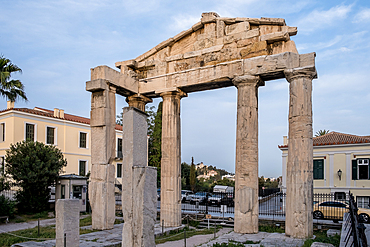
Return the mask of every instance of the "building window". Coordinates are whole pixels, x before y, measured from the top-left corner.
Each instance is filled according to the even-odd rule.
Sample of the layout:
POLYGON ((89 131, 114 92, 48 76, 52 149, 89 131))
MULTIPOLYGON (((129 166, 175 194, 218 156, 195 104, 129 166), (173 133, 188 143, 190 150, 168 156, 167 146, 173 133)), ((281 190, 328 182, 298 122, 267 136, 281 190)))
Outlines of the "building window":
POLYGON ((118 138, 117 141, 117 157, 119 158, 123 158, 122 149, 122 138, 118 138))
POLYGON ((55 144, 55 128, 49 127, 47 127, 47 139, 46 143, 49 144, 53 144, 51 145, 55 144))
POLYGON ((122 164, 117 164, 117 172, 116 177, 118 178, 122 178, 122 164))
POLYGON ((79 175, 81 176, 85 176, 86 174, 86 169, 87 171, 86 167, 86 163, 88 162, 80 160, 79 163, 79 175))
POLYGON ((33 124, 28 124, 27 122, 26 127, 26 140, 35 141, 34 137, 35 135, 35 125, 33 124))
POLYGON ((370 204, 370 197, 366 196, 357 196, 356 199, 358 208, 364 208, 369 209, 370 207, 369 202, 370 204))
POLYGON ((84 186, 80 185, 73 185, 73 199, 82 199, 82 187, 84 186))
POLYGON ((81 148, 87 148, 87 133, 81 132, 80 131, 79 146, 81 148))
POLYGON ((4 142, 5 140, 5 123, 0 123, 0 142, 4 142))
POLYGON ((61 199, 65 199, 65 185, 61 185, 61 199))
POLYGON ((337 200, 346 200, 346 193, 344 192, 335 192, 334 195, 334 199, 337 200))
POLYGON ((352 160, 352 179, 355 180, 366 180, 370 179, 369 159, 358 159, 356 160, 352 160))
POLYGON ((324 160, 322 159, 318 159, 320 160, 314 160, 313 163, 313 178, 318 180, 320 179, 324 179, 324 160))

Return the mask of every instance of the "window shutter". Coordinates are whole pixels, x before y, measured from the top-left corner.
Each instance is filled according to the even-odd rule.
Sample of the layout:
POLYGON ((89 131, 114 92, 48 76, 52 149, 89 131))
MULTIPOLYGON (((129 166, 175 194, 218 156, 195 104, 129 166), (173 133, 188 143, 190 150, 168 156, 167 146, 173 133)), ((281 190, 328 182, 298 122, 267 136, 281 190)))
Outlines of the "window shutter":
POLYGON ((324 175, 323 168, 323 160, 318 160, 318 179, 324 179, 323 173, 324 175))
POLYGON ((352 180, 357 180, 357 160, 352 160, 352 180))
POLYGON ((370 181, 370 158, 368 161, 369 166, 368 167, 368 171, 369 175, 368 178, 370 181))
POLYGON ((316 179, 324 179, 323 160, 314 160, 313 163, 313 178, 316 179))

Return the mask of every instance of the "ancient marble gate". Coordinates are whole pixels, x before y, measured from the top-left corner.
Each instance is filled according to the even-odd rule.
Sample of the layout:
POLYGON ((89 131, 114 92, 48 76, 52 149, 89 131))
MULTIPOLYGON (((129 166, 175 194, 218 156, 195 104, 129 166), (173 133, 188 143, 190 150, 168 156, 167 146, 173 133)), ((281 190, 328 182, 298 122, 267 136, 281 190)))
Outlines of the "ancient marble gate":
POLYGON ((235 232, 244 233, 258 233, 258 89, 266 81, 285 77, 290 84, 289 125, 289 152, 287 170, 286 235, 303 238, 312 236, 312 193, 313 189, 312 148, 312 81, 317 75, 315 65, 315 53, 298 54, 295 44, 289 37, 297 33, 297 28, 286 26, 285 19, 275 18, 223 18, 212 12, 202 14, 201 20, 189 29, 161 43, 135 59, 116 63, 119 72, 106 66, 99 66, 91 70, 91 80, 86 83, 86 90, 92 92, 91 112, 92 168, 91 175, 90 196, 93 212, 93 229, 108 229, 113 227, 114 217, 114 169, 112 163, 114 156, 115 93, 124 96, 129 105, 144 111, 146 103, 151 102, 152 98, 159 97, 163 98, 161 185, 161 218, 166 226, 179 226, 181 222, 181 165, 180 102, 188 93, 225 87, 234 86, 238 88, 237 112, 235 212, 235 232))

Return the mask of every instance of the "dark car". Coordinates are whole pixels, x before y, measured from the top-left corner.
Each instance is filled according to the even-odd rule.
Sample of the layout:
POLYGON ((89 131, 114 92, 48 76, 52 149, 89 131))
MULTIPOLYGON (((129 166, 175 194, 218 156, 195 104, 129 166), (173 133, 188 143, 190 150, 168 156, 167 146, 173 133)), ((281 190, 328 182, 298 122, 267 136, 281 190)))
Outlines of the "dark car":
POLYGON ((193 195, 192 195, 190 200, 190 204, 196 204, 196 202, 199 202, 199 204, 206 204, 207 200, 207 194, 209 193, 205 192, 198 192, 193 195))

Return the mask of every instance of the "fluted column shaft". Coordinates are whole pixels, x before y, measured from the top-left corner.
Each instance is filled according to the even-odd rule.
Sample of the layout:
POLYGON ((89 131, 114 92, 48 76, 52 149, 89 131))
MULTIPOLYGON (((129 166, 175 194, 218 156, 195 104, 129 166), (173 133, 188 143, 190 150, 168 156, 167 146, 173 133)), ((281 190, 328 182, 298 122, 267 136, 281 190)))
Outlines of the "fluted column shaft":
POLYGON ((234 231, 238 233, 258 233, 258 145, 258 86, 263 84, 259 77, 247 75, 238 77, 233 80, 234 85, 238 88, 237 111, 236 151, 235 178, 235 214, 234 231))
POLYGON ((290 84, 289 122, 289 132, 288 155, 286 183, 287 190, 286 195, 286 235, 298 238, 308 238, 313 236, 313 220, 312 216, 313 200, 313 145, 312 114, 312 80, 316 75, 316 70, 313 68, 298 68, 285 71, 286 78, 290 84))
POLYGON ((181 137, 180 114, 180 99, 187 94, 178 91, 173 92, 167 92, 160 94, 163 99, 162 120, 162 148, 161 171, 161 211, 160 213, 161 223, 163 222, 166 227, 175 227, 181 225, 181 137))

